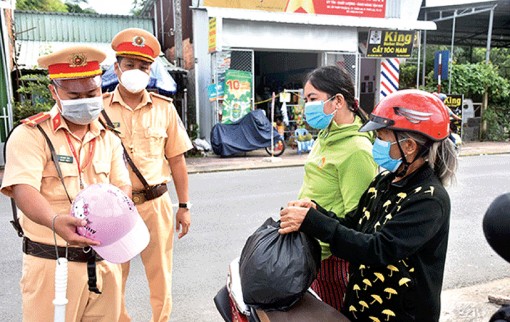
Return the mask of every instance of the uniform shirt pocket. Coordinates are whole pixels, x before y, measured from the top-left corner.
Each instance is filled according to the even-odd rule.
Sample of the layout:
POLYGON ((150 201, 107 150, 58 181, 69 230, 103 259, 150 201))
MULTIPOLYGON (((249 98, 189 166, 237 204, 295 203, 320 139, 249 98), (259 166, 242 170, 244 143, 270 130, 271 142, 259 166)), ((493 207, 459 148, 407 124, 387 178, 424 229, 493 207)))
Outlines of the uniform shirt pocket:
POLYGON ((78 169, 76 163, 69 163, 59 162, 59 166, 63 177, 66 190, 65 190, 58 173, 54 163, 51 160, 45 167, 42 174, 41 192, 45 192, 50 200, 59 200, 63 198, 66 199, 66 191, 71 194, 75 185, 79 182, 78 169))
POLYGON ((94 170, 97 176, 99 176, 102 178, 106 178, 108 177, 110 173, 111 167, 110 163, 98 161, 94 161, 93 164, 94 170))
POLYGON ((162 157, 164 154, 164 148, 166 140, 168 136, 165 128, 160 128, 157 127, 153 128, 146 128, 145 132, 145 136, 148 147, 148 155, 151 157, 162 157))

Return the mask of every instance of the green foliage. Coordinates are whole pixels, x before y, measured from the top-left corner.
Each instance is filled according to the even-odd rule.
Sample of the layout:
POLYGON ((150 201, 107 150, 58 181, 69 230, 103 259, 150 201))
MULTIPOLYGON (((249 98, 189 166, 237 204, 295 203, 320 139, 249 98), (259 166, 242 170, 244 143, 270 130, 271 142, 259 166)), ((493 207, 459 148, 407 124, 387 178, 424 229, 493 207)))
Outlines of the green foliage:
POLYGON ((463 94, 468 97, 475 95, 483 95, 487 89, 490 101, 497 102, 506 101, 509 97, 510 85, 509 81, 501 76, 498 71, 498 68, 492 64, 477 63, 475 64, 464 64, 460 65, 456 64, 452 64, 452 72, 450 81, 452 82, 452 92, 455 93, 463 94))
POLYGON ((20 96, 20 101, 15 103, 13 117, 14 125, 16 125, 23 119, 43 111, 49 111, 54 104, 50 93, 48 89, 49 80, 47 76, 43 75, 38 75, 28 74, 30 75, 25 75, 20 78, 21 85, 17 91, 20 96))
POLYGON ((132 0, 132 6, 131 13, 136 16, 139 16, 147 0, 132 0))
POLYGON ((485 111, 483 118, 487 124, 487 130, 485 134, 484 140, 495 141, 510 141, 510 126, 509 122, 510 118, 510 105, 494 105, 485 111))
POLYGON ((46 12, 67 12, 67 8, 65 4, 60 0, 16 0, 16 8, 19 10, 28 10, 46 12))
POLYGON ((401 64, 400 69, 399 80, 400 88, 412 88, 416 87, 416 81, 417 65, 413 64, 401 64))

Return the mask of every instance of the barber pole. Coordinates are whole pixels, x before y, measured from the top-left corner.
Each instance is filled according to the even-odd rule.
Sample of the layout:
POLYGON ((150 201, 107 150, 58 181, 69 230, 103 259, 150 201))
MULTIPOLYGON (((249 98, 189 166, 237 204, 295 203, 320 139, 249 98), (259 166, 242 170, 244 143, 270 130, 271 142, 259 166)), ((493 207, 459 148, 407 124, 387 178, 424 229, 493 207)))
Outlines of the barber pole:
POLYGON ((392 93, 397 91, 399 88, 399 72, 400 60, 397 58, 390 58, 388 59, 382 59, 381 62, 380 88, 380 100, 392 93))

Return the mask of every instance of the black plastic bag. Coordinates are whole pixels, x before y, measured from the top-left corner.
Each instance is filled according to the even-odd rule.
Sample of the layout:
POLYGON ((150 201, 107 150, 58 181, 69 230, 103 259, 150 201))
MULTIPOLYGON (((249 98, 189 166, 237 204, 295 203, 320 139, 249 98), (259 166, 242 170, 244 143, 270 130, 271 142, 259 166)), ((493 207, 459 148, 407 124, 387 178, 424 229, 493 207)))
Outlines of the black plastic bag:
POLYGON ((240 258, 240 273, 244 302, 249 305, 265 310, 287 310, 294 304, 299 301, 316 277, 320 267, 320 246, 317 240, 301 232, 296 232, 284 235, 278 234, 279 222, 275 222, 272 218, 268 218, 248 239, 242 251, 240 258))

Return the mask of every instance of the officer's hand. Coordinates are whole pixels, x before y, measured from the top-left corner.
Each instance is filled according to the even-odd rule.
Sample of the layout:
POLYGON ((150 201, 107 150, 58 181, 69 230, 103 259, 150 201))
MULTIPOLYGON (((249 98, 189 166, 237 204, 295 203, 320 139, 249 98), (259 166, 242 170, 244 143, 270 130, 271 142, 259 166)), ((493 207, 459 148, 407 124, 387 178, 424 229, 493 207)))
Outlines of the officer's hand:
POLYGON ((293 232, 298 231, 308 211, 308 208, 291 206, 283 209, 280 212, 280 225, 279 234, 285 234, 293 232))
POLYGON ((77 245, 81 247, 92 246, 97 246, 101 244, 97 241, 78 235, 76 228, 79 227, 84 227, 87 223, 86 221, 69 215, 58 215, 53 219, 55 232, 67 242, 71 245, 77 245))
POLYGON ((190 215, 190 210, 185 208, 178 208, 176 216, 176 232, 180 232, 178 236, 179 239, 183 237, 188 233, 191 222, 190 215))

